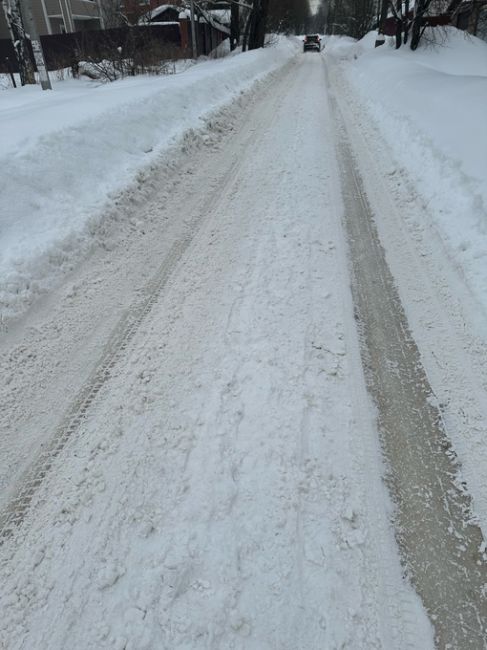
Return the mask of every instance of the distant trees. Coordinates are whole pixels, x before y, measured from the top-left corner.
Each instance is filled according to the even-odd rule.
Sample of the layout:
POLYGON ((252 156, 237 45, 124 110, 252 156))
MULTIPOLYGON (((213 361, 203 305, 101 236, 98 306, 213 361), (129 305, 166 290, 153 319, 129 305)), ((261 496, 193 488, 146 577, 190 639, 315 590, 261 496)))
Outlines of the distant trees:
POLYGON ((120 27, 129 23, 128 18, 122 10, 122 6, 120 0, 102 0, 99 4, 103 25, 105 29, 120 27))
POLYGON ((311 13, 308 0, 270 0, 269 7, 269 30, 275 32, 279 32, 301 34, 308 31, 311 18, 311 13))
MULTIPOLYGON (((247 5, 251 4, 243 33, 243 48, 253 49, 264 46, 266 33, 270 32, 279 33, 302 33, 307 30, 310 19, 310 9, 308 0, 244 0, 247 5)), ((229 0, 233 3, 244 4, 239 0, 229 0)))
MULTIPOLYGON (((384 43, 386 34, 395 36, 396 48, 408 43, 413 51, 417 48, 427 28, 433 27, 437 28, 450 23, 451 17, 451 9, 454 0, 322 0, 319 12, 322 16, 326 16, 326 33, 333 34, 347 35, 357 39, 361 38, 377 25, 376 47, 384 43)), ((439 38, 439 33, 429 29, 428 38, 434 41, 439 38)))
POLYGON ((309 26, 308 28, 310 33, 316 33, 323 34, 326 32, 326 28, 328 16, 329 3, 325 0, 321 0, 321 1, 315 14, 312 15, 309 20, 309 26))
MULTIPOLYGON (((376 47, 384 43, 386 31, 386 21, 392 19, 395 29, 395 38, 396 50, 409 42, 411 50, 416 50, 427 28, 438 28, 450 24, 453 2, 447 3, 442 0, 381 0, 376 47)), ((430 30, 430 39, 434 42, 438 39, 438 32, 430 30)))
POLYGON ((248 29, 246 31, 248 42, 248 47, 250 50, 264 47, 265 39, 265 35, 268 28, 269 0, 253 0, 252 7, 249 17, 248 29))
POLYGON ((360 39, 372 29, 376 15, 377 7, 376 0, 328 0, 322 1, 323 11, 326 15, 327 33, 332 34, 348 35, 354 38, 360 39))

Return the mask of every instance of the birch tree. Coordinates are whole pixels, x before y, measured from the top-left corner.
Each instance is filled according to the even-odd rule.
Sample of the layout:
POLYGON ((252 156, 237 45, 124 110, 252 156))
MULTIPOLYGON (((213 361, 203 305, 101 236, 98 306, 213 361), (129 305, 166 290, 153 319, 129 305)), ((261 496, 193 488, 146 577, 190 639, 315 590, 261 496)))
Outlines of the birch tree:
POLYGON ((29 35, 26 33, 22 16, 20 0, 2 0, 3 8, 11 36, 18 63, 21 83, 23 85, 36 83, 34 71, 34 67, 29 48, 29 35))

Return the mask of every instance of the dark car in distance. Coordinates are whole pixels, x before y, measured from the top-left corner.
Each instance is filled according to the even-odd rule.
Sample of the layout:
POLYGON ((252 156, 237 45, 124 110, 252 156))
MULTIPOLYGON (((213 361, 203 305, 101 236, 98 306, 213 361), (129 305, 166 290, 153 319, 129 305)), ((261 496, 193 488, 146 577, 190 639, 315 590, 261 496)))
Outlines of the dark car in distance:
POLYGON ((306 35, 303 41, 303 51, 306 52, 312 50, 319 52, 321 51, 321 40, 319 35, 315 34, 311 35, 306 35))

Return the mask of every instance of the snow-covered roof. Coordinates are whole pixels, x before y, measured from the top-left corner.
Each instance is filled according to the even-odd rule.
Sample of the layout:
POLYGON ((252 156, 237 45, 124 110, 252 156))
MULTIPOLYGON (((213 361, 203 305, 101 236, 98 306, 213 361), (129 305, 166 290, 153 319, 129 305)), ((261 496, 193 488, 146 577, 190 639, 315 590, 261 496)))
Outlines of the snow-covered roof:
POLYGON ((179 21, 150 21, 150 26, 163 26, 174 25, 179 27, 180 25, 179 21))
MULTIPOLYGON (((200 7, 196 7, 196 17, 198 22, 205 22, 211 25, 216 29, 226 34, 230 33, 229 27, 230 19, 230 11, 223 9, 204 10, 200 7)), ((163 4, 153 9, 142 16, 139 20, 139 24, 146 24, 149 22, 154 24, 156 19, 167 11, 172 10, 176 11, 179 19, 190 19, 190 10, 171 4, 163 4)), ((170 24, 175 21, 168 21, 158 20, 156 24, 170 24)))
POLYGON ((231 14, 230 10, 226 9, 212 9, 205 12, 210 15, 217 21, 225 25, 230 24, 231 18, 231 14))
POLYGON ((204 10, 200 7, 198 7, 199 21, 202 22, 206 22, 212 26, 216 29, 227 34, 230 34, 230 30, 227 25, 221 22, 214 13, 224 13, 224 10, 204 10))
POLYGON ((152 21, 160 15, 167 11, 171 9, 179 13, 181 11, 181 7, 176 5, 170 4, 164 4, 157 7, 146 13, 139 19, 139 23, 145 23, 149 21, 152 21))

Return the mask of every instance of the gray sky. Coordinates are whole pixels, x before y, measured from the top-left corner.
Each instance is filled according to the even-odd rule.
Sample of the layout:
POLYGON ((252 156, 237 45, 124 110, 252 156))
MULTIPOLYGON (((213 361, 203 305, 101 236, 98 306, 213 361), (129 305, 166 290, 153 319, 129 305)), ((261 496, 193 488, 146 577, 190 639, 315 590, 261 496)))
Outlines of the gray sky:
POLYGON ((309 3, 312 13, 315 13, 319 4, 320 0, 309 0, 309 3))

